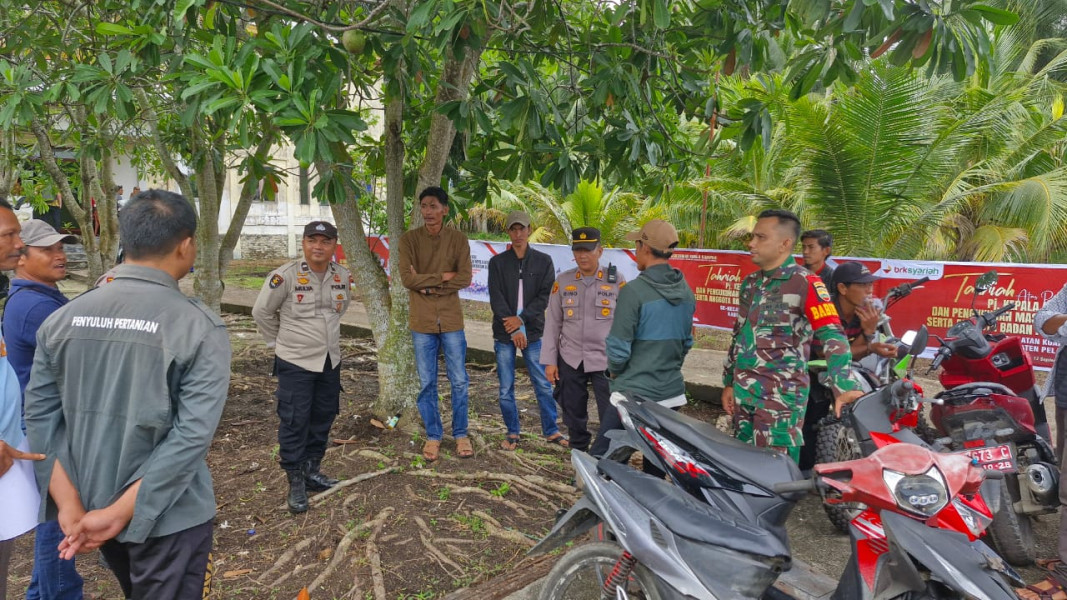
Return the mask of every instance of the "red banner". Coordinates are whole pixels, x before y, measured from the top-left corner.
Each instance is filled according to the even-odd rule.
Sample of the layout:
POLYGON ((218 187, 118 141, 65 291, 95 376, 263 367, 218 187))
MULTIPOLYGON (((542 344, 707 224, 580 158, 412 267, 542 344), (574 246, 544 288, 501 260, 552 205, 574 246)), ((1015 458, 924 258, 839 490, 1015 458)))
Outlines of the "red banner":
MULTIPOLYGON (((897 335, 925 324, 932 335, 944 336, 947 329, 957 321, 970 316, 975 279, 983 273, 994 268, 1000 277, 997 286, 975 299, 974 308, 980 311, 994 310, 1012 301, 1017 306, 998 321, 998 330, 1002 333, 1022 338, 1024 347, 1033 355, 1035 366, 1050 368, 1058 346, 1045 340, 1033 330, 1033 314, 1067 283, 1067 265, 996 264, 990 263, 954 263, 834 257, 834 261, 858 260, 883 279, 875 283, 874 292, 881 299, 893 286, 927 277, 931 280, 888 310, 893 330, 897 335)), ((697 307, 694 321, 697 326, 731 329, 736 318, 738 295, 742 279, 757 269, 748 252, 692 249, 675 251, 670 263, 683 272, 697 299, 697 307)), ((474 274, 471 288, 461 293, 465 299, 488 301, 485 266, 489 257, 507 248, 504 242, 470 241, 474 274)), ((602 262, 615 264, 626 278, 631 279, 638 275, 631 251, 622 249, 605 249, 602 262)), ((536 248, 551 255, 558 272, 574 267, 569 248, 564 246, 534 244, 536 248)), ((384 238, 369 238, 369 244, 384 266, 388 261, 388 241, 384 238)))
MULTIPOLYGON (((998 323, 998 332, 1022 338, 1025 349, 1031 353, 1037 366, 1050 368, 1058 346, 1043 338, 1033 330, 1033 314, 1067 283, 1067 265, 1051 265, 971 263, 950 263, 858 258, 835 258, 836 262, 858 260, 883 279, 875 283, 874 292, 881 299, 891 287, 926 276, 932 279, 888 310, 893 330, 897 335, 925 324, 931 334, 943 336, 952 324, 972 315, 972 298, 976 309, 983 312, 997 309, 1014 302, 1015 308, 1001 317, 998 323), (993 268, 998 272, 999 280, 994 288, 975 298, 974 283, 977 277, 993 268)), ((757 269, 746 252, 699 250, 676 251, 671 263, 684 273, 697 298, 696 325, 730 329, 736 318, 737 297, 742 279, 757 269)))

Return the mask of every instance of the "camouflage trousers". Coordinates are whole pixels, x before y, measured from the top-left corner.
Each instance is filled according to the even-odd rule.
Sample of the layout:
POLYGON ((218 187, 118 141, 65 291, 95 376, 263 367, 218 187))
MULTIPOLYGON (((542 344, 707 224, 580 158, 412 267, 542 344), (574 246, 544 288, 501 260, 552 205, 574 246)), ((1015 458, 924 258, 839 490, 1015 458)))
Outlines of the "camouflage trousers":
POLYGON ((791 408, 771 409, 762 406, 740 403, 736 405, 733 417, 735 436, 738 440, 760 447, 770 448, 789 455, 794 461, 799 462, 801 448, 803 444, 802 426, 806 407, 803 403, 791 408))

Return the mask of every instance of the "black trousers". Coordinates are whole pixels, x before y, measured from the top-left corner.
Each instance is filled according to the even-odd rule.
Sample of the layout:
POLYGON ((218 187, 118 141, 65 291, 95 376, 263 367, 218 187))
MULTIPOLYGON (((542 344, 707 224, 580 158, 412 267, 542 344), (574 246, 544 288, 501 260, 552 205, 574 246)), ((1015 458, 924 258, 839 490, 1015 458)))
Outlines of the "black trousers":
POLYGON ((322 373, 306 370, 276 357, 275 368, 278 379, 277 400, 277 411, 280 421, 278 433, 280 462, 283 469, 289 471, 299 470, 307 460, 321 460, 326 450, 330 429, 339 410, 340 378, 340 366, 333 367, 328 355, 322 373))
POLYGON ((816 456, 817 426, 824 418, 830 414, 834 401, 833 394, 830 389, 818 382, 817 373, 810 372, 811 381, 805 413, 802 427, 803 445, 800 450, 799 461, 799 469, 804 470, 810 470, 816 463, 816 456))
POLYGON ((199 600, 204 597, 205 577, 212 545, 213 520, 166 536, 148 538, 144 543, 123 543, 112 540, 99 547, 107 564, 117 578, 126 598, 160 600, 199 600))
POLYGON ((570 366, 559 356, 558 365, 560 379, 556 391, 557 399, 562 409, 562 419, 568 430, 570 447, 581 450, 587 450, 592 437, 588 430, 588 402, 589 398, 588 385, 592 383, 599 419, 603 420, 605 411, 610 407, 610 397, 609 380, 603 370, 586 372, 582 362, 576 370, 570 366))

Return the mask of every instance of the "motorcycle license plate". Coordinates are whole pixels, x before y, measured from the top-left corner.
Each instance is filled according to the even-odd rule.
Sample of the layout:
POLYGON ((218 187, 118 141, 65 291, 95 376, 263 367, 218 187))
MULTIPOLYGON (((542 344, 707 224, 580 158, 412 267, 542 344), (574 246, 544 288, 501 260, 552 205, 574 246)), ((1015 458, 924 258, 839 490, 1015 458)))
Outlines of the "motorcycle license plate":
POLYGON ((986 469, 1014 472, 1016 468, 1011 448, 1007 443, 1002 445, 969 449, 957 452, 955 454, 962 454, 976 460, 980 466, 986 469))

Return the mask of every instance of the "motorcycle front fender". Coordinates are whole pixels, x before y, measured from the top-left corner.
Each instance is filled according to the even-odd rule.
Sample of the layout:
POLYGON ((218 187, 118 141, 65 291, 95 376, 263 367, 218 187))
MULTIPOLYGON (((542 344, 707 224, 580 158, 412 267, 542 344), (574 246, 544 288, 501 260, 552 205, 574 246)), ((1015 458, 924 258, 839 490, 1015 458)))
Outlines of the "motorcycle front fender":
POLYGON ((608 522, 609 527, 611 519, 605 517, 598 505, 601 494, 599 487, 602 481, 597 474, 596 459, 585 452, 574 449, 570 455, 577 479, 582 481, 585 493, 581 499, 558 520, 549 534, 529 551, 528 555, 538 555, 548 552, 565 544, 602 522, 608 522))
POLYGON ((936 529, 902 515, 884 512, 881 516, 886 537, 889 542, 909 555, 929 571, 934 579, 968 597, 983 600, 1018 600, 1008 579, 1020 586, 1024 585, 1018 574, 981 541, 970 541, 961 533, 940 529, 936 529))
POLYGON ((552 529, 544 538, 528 551, 528 556, 537 556, 559 548, 603 522, 602 518, 598 513, 596 506, 584 496, 558 520, 552 529))

